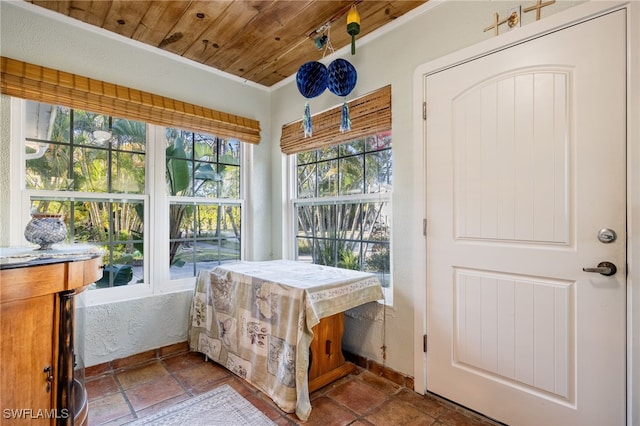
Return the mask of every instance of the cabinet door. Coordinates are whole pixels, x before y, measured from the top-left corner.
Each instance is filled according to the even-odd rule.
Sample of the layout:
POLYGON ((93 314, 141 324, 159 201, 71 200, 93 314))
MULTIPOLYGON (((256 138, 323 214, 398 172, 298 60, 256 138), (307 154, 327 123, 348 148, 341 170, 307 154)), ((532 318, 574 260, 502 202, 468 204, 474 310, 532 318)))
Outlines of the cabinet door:
POLYGON ((54 295, 50 294, 32 298, 2 303, 0 324, 1 332, 0 357, 2 365, 0 377, 1 389, 1 406, 3 410, 0 421, 4 425, 23 424, 36 422, 40 424, 52 423, 50 419, 46 419, 53 406, 53 390, 46 378, 55 372, 45 373, 45 367, 53 368, 54 308, 54 295), (42 416, 37 420, 33 420, 38 414, 42 416))

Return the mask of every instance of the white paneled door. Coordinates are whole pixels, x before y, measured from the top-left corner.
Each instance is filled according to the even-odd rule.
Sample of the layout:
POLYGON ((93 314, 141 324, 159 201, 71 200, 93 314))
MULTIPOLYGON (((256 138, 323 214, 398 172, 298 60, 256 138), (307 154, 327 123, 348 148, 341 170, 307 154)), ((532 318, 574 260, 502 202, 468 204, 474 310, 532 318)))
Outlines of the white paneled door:
MULTIPOLYGON (((625 13, 623 9, 426 76, 427 300, 427 390, 511 425, 623 425, 625 421, 626 189, 625 13), (618 268, 614 275, 583 271, 603 262, 610 262, 618 268)), ((613 272, 606 263, 599 272, 613 272)))

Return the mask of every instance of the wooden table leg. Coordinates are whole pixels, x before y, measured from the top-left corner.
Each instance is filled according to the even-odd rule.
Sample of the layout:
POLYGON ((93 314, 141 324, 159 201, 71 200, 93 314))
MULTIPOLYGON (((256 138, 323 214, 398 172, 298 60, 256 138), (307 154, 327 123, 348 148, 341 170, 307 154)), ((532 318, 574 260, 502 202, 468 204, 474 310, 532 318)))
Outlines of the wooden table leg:
POLYGON ((310 366, 308 375, 309 387, 309 392, 312 392, 332 382, 353 372, 357 368, 352 364, 346 362, 343 354, 341 345, 344 328, 344 313, 341 312, 332 316, 320 319, 320 323, 313 328, 314 338, 310 346, 310 366))

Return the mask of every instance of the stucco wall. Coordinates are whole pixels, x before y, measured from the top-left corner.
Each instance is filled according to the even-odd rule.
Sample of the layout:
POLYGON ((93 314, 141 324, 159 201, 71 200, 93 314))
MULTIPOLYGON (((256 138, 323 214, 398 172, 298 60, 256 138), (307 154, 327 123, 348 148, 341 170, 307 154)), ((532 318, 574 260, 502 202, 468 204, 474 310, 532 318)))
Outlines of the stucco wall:
MULTIPOLYGON (((0 94, 0 170, 8 171, 10 168, 10 147, 9 143, 10 133, 10 98, 0 94)), ((0 172, 0 218, 9 217, 9 207, 10 201, 9 197, 10 179, 10 174, 0 172)), ((0 246, 6 246, 10 244, 9 239, 9 229, 10 225, 9 221, 4 220, 0 220, 0 246)))
POLYGON ((170 344, 186 341, 189 309, 192 292, 179 292, 166 295, 157 295, 141 299, 136 299, 122 302, 91 306, 86 308, 85 319, 85 342, 84 359, 87 366, 94 365, 110 360, 122 358, 150 349, 161 347, 170 344))

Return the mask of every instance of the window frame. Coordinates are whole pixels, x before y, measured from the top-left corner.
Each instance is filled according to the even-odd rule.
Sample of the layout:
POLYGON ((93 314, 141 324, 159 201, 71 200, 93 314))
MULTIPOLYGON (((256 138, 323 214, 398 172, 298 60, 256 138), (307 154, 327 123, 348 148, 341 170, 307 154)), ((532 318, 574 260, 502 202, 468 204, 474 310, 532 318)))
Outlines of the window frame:
MULTIPOLYGON (((114 193, 97 193, 70 191, 54 191, 31 189, 26 188, 26 174, 24 145, 26 120, 26 101, 20 98, 10 97, 11 111, 10 157, 17 161, 11 161, 10 210, 11 217, 21 222, 10 230, 10 245, 25 246, 23 231, 30 219, 31 197, 45 197, 95 199, 119 201, 130 199, 144 200, 144 282, 139 284, 90 290, 86 292, 86 305, 96 305, 174 292, 192 290, 197 277, 191 277, 171 280, 168 264, 169 252, 169 206, 170 196, 166 195, 165 170, 165 129, 171 126, 162 126, 146 123, 147 139, 145 162, 145 188, 143 194, 114 193)), ((252 150, 251 144, 240 141, 240 199, 230 199, 208 198, 206 204, 239 204, 241 209, 240 259, 244 260, 247 252, 245 227, 247 222, 246 217, 247 180, 252 150)), ((193 197, 187 202, 194 202, 193 197)))

